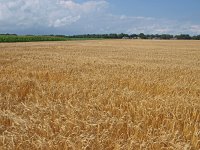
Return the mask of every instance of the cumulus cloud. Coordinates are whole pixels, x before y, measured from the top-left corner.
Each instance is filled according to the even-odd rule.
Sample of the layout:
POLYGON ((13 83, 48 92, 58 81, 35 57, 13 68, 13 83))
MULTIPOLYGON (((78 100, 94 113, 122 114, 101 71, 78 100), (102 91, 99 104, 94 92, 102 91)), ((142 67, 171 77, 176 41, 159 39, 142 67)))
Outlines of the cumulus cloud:
POLYGON ((123 15, 117 15, 113 14, 110 10, 110 4, 108 0, 85 0, 81 2, 76 0, 0 0, 0 33, 4 33, 11 32, 9 33, 28 34, 76 34, 99 33, 134 33, 140 33, 142 32, 147 34, 156 33, 162 34, 163 33, 179 34, 184 33, 196 34, 200 34, 200 25, 189 22, 180 22, 175 20, 163 19, 151 17, 138 16, 130 15, 131 16, 123 15))
POLYGON ((196 33, 194 32, 199 33, 200 33, 200 25, 191 25, 190 27, 190 31, 196 33))
POLYGON ((88 1, 81 3, 80 3, 70 0, 19 0, 9 0, 5 1, 0 1, 0 27, 5 27, 10 28, 14 26, 16 27, 16 26, 24 28, 29 28, 33 26, 44 27, 53 27, 68 26, 73 23, 77 21, 81 18, 81 16, 87 13, 93 13, 102 9, 107 6, 107 2, 103 0, 101 1, 88 1))
POLYGON ((186 22, 174 20, 157 18, 152 17, 134 16, 119 15, 107 14, 106 16, 98 17, 94 17, 90 25, 94 28, 92 28, 95 33, 95 29, 99 29, 100 32, 107 33, 126 33, 130 34, 135 33, 156 34, 167 34, 165 33, 174 34, 200 34, 200 25, 195 25, 191 22, 186 22), (93 22, 99 22, 98 25, 93 22))
POLYGON ((88 13, 92 11, 96 11, 94 10, 98 11, 106 7, 108 3, 107 2, 103 0, 99 1, 87 1, 81 4, 79 3, 74 2, 76 1, 70 0, 60 0, 62 1, 58 2, 66 8, 74 12, 74 11, 77 12, 77 11, 82 12, 88 13))
POLYGON ((68 16, 66 17, 52 21, 52 23, 51 21, 49 25, 51 28, 51 26, 55 27, 59 27, 69 25, 73 23, 74 22, 75 22, 80 19, 80 16, 73 16, 75 17, 71 16, 68 16))

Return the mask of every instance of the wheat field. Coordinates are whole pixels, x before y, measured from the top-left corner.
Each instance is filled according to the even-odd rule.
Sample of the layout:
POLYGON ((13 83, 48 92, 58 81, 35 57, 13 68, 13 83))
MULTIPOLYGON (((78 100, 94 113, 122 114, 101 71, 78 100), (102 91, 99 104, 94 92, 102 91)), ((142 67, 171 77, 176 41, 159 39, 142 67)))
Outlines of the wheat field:
POLYGON ((200 149, 200 41, 181 41, 123 40, 92 40, 90 41, 50 42, 22 43, 9 43, 0 44, 0 149, 23 149, 60 150, 64 149, 69 150, 154 150, 196 150, 200 149))

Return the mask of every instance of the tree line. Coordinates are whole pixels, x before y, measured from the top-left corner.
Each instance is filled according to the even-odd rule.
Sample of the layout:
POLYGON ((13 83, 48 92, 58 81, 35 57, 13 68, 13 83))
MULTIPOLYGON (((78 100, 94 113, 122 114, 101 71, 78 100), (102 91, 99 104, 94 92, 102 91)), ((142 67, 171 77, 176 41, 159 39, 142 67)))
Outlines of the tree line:
POLYGON ((23 36, 19 36, 15 34, 0 34, 0 42, 27 42, 42 41, 64 41, 68 39, 64 37, 50 36, 35 36, 29 35, 23 36))
POLYGON ((196 35, 192 36, 188 34, 173 35, 169 34, 146 34, 142 33, 138 34, 127 34, 123 33, 117 34, 111 33, 113 34, 91 34, 73 35, 52 35, 54 34, 48 35, 39 35, 41 36, 33 35, 23 35, 23 36, 15 34, 0 34, 0 42, 4 42, 9 41, 13 42, 18 41, 43 41, 50 40, 48 41, 71 40, 75 40, 96 39, 163 39, 168 40, 172 39, 183 40, 200 40, 200 35, 196 35))
POLYGON ((186 34, 175 35, 167 34, 146 34, 142 33, 138 34, 126 34, 123 33, 119 34, 90 34, 76 35, 68 36, 66 37, 73 38, 95 38, 112 39, 142 39, 170 39, 187 40, 200 40, 200 35, 190 36, 192 35, 186 34))

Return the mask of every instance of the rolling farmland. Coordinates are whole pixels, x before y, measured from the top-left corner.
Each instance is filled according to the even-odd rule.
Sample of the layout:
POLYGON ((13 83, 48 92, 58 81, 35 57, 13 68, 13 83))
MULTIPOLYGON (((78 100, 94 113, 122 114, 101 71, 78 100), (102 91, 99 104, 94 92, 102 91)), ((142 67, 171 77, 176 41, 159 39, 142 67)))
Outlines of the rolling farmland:
POLYGON ((88 150, 92 149, 96 150, 101 149, 109 150, 116 149, 136 149, 168 150, 176 149, 195 150, 200 149, 200 41, 152 40, 94 40, 92 41, 43 42, 27 43, 0 43, 0 149, 84 149, 88 150))

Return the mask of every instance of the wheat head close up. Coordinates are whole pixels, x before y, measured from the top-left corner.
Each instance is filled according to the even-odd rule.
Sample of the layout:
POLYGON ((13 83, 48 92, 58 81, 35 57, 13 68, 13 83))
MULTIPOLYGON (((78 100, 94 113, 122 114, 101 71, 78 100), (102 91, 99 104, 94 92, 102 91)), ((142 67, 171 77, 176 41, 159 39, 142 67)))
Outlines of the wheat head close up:
POLYGON ((144 150, 171 150, 175 149, 180 150, 196 150, 200 149, 200 42, 198 41, 130 40, 92 40, 89 41, 47 42, 25 43, 10 43, 0 44, 0 149, 31 149, 58 150, 62 149, 77 150, 81 149, 90 150, 144 150))

